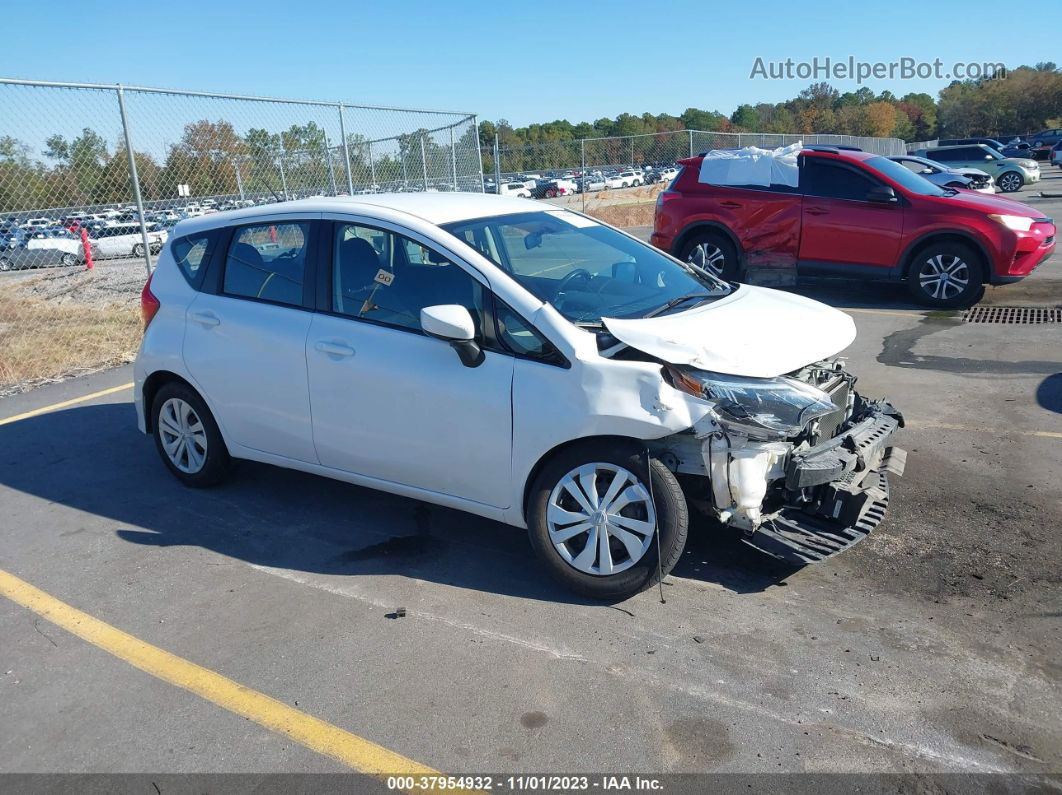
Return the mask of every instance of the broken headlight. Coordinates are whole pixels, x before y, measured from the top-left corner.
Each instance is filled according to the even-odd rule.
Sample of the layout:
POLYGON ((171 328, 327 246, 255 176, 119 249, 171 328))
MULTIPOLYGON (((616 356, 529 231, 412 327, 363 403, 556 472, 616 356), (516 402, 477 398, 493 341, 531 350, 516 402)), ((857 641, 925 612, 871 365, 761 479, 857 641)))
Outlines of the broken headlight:
POLYGON ((826 393, 817 387, 787 377, 757 378, 736 376, 668 365, 666 371, 673 387, 689 394, 712 403, 722 423, 755 437, 782 439, 798 434, 809 421, 835 411, 837 407, 826 393))

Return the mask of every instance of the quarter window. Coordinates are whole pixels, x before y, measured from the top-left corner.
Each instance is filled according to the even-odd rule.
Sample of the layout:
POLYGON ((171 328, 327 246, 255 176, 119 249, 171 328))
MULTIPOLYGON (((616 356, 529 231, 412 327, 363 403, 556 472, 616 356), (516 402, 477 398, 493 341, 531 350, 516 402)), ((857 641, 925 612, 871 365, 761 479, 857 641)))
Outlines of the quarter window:
POLYGON ((337 224, 333 252, 333 311, 351 317, 412 330, 420 330, 420 310, 432 305, 456 304, 466 307, 473 317, 479 339, 483 320, 484 287, 471 275, 439 253, 409 238, 387 231, 355 224, 337 224))
POLYGON ((198 235, 192 235, 174 240, 171 244, 171 253, 181 271, 187 280, 194 285, 199 279, 201 271, 209 260, 209 255, 213 248, 213 243, 216 237, 216 232, 213 231, 198 235))
POLYGON ((298 306, 303 304, 303 285, 310 224, 305 222, 255 225, 239 228, 233 238, 228 251, 222 289, 226 294, 298 306))

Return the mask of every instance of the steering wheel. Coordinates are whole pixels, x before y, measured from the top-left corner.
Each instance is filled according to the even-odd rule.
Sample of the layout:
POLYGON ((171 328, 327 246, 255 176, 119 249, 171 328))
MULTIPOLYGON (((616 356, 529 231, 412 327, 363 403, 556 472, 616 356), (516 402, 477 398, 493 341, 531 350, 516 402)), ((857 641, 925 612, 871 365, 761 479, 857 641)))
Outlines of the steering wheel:
POLYGON ((559 297, 568 287, 570 283, 580 278, 590 281, 594 278, 589 271, 583 268, 577 268, 562 278, 555 292, 555 298, 559 297))

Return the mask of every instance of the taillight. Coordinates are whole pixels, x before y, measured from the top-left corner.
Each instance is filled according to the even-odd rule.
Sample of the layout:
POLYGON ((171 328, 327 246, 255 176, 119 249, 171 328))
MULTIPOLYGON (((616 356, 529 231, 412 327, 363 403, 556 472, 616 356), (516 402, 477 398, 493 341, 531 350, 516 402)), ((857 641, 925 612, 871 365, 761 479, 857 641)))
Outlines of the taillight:
POLYGON ((678 191, 666 190, 659 194, 656 202, 658 207, 662 207, 666 202, 682 197, 678 191))
POLYGON ((162 305, 158 299, 152 292, 150 288, 153 273, 148 279, 142 290, 140 299, 143 324, 145 330, 162 305))

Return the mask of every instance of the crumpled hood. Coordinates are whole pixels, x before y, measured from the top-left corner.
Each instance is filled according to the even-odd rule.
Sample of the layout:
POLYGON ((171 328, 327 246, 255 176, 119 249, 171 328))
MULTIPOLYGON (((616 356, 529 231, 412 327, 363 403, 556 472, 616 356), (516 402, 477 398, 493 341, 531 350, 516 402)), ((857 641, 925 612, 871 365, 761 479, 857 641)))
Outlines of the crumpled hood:
POLYGON ((682 312, 644 319, 602 319, 611 335, 629 346, 673 364, 686 364, 700 369, 748 377, 773 377, 787 373, 842 351, 855 339, 855 323, 844 313, 819 302, 786 292, 742 284, 734 293, 716 301, 682 312))

